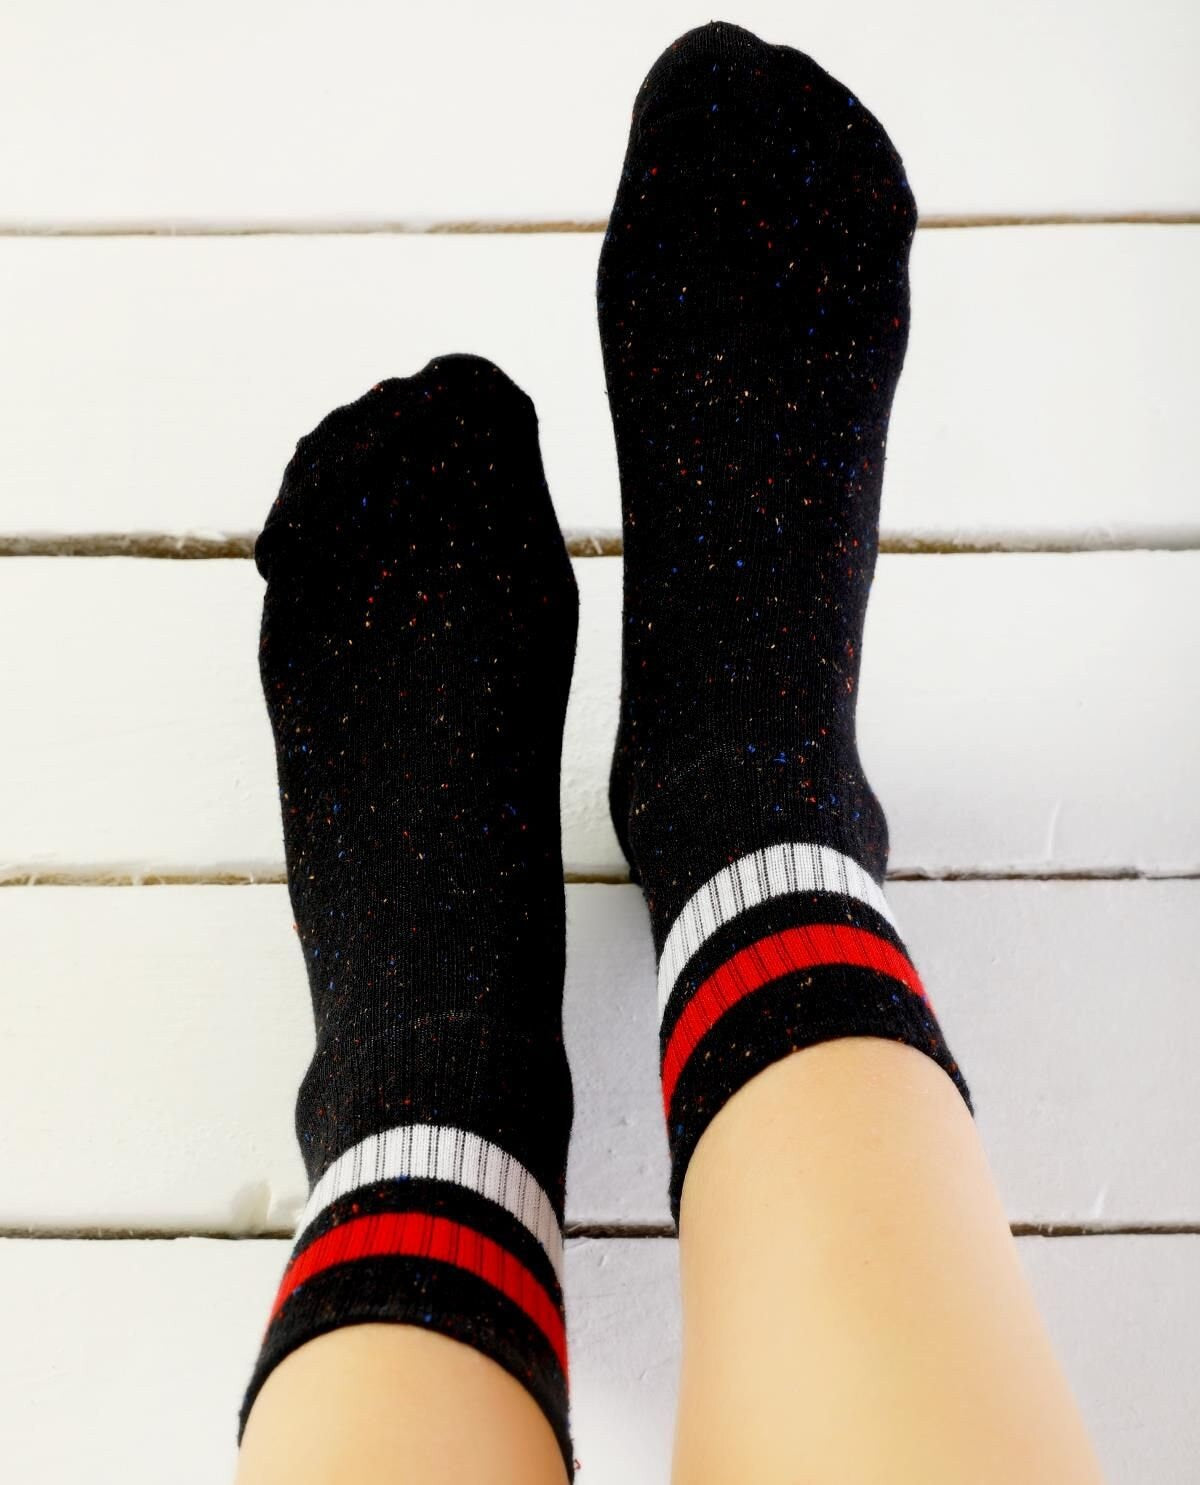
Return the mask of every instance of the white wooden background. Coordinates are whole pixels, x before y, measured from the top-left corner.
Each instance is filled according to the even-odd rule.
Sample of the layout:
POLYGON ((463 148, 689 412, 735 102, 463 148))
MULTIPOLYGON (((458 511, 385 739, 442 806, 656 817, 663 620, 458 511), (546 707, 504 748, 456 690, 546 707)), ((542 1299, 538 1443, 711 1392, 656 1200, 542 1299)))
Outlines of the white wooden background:
MULTIPOLYGON (((293 444, 330 407, 445 350, 491 354, 536 398, 550 483, 575 555, 584 613, 563 780, 570 919, 567 1019, 579 1100, 571 1167, 569 1283, 578 1448, 590 1485, 665 1482, 679 1329, 656 1076, 650 936, 604 814, 604 769, 616 711, 620 501, 591 302, 595 260, 636 85, 662 46, 708 16, 673 0, 614 0, 604 7, 229 0, 165 7, 143 0, 9 0, 0 33, 0 673, 11 720, 0 741, 0 1128, 0 1425, 6 1477, 36 1484, 221 1480, 231 1471, 235 1409, 304 1191, 290 1117, 312 1030, 283 880, 281 835, 255 649, 262 584, 247 557, 293 444)), ((966 1071, 1014 1231, 1114 1485, 1191 1485, 1200 1470, 1200 1081, 1195 929, 1200 902, 1198 707, 1200 552, 1194 425, 1200 394, 1200 103, 1194 84, 1200 10, 1186 0, 1019 0, 809 7, 759 0, 726 17, 810 51, 882 116, 903 154, 923 213, 913 257, 914 327, 889 445, 882 558, 866 643, 862 748, 893 825, 893 900, 966 1071)))

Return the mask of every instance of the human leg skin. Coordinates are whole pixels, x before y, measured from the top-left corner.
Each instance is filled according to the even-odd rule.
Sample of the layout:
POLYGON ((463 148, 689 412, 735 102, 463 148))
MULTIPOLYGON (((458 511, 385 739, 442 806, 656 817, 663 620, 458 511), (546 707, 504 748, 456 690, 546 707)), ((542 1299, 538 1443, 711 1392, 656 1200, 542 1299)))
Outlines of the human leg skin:
POLYGON ((684 1348, 674 1474, 675 1485, 709 1485, 742 1479, 760 1485, 968 1485, 1098 1485, 1102 1474, 1033 1299, 974 1123, 955 1085, 929 1057, 898 1042, 850 1037, 818 1044, 778 1061, 743 1086, 717 1114, 697 1144, 683 1187, 680 1223, 684 1348))
POLYGON ((545 1416, 527 1390, 499 1365, 473 1348, 437 1333, 408 1326, 367 1324, 335 1330, 306 1343, 283 1360, 266 1381, 252 1411, 243 1437, 236 1485, 328 1485, 347 1480, 369 1481, 376 1485, 439 1485, 468 1480, 484 1485, 561 1485, 566 1478, 561 1452, 545 1416))

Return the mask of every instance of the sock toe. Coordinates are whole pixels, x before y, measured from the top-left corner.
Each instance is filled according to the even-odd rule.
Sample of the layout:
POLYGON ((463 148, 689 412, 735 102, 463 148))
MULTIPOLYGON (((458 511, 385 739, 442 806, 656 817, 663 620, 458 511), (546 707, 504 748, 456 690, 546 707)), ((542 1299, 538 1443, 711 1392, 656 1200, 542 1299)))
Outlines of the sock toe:
MULTIPOLYGON (((634 104, 631 140, 647 151, 713 156, 731 149, 730 116, 764 136, 773 152, 777 169, 787 159, 835 153, 840 163, 854 162, 870 176, 899 180, 909 201, 901 206, 916 219, 899 153, 876 117, 851 90, 804 52, 790 46, 770 44, 744 28, 725 22, 714 22, 686 33, 662 53, 643 81, 634 104)), ((744 139, 738 137, 733 153, 744 154, 744 139)))
POLYGON ((791 106, 820 102, 845 108, 848 91, 807 54, 794 48, 771 44, 744 28, 726 22, 714 22, 684 34, 661 54, 643 81, 634 104, 634 129, 642 138, 676 115, 720 115, 732 108, 750 108, 760 104, 791 106))
POLYGON ((255 566, 265 579, 282 565, 326 567, 332 557, 351 562, 355 556, 403 547, 406 529, 419 524, 424 539, 440 526, 448 543, 460 532, 465 549, 485 535, 489 545, 511 531, 517 547, 533 532, 542 537, 555 529, 537 444, 537 419, 532 401, 503 371, 482 357, 458 354, 436 357, 411 377, 384 379, 352 402, 334 410, 299 441, 254 547, 255 566))

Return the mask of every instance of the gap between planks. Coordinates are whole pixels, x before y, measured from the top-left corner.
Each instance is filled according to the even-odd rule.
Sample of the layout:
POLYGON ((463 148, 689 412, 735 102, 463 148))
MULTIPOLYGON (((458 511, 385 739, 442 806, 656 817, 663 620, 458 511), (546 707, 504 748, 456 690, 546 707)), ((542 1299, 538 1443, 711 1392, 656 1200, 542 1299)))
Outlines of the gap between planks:
MULTIPOLYGON (((345 221, 310 219, 251 224, 228 221, 175 225, 153 221, 2 224, 0 237, 240 237, 277 236, 600 234, 606 230, 607 220, 455 220, 439 222, 392 220, 345 221)), ((1192 225, 1200 223, 1199 212, 1120 212, 1110 213, 968 214, 934 214, 918 218, 918 228, 927 230, 1074 225, 1086 226, 1123 224, 1192 225)))
MULTIPOLYGON (((252 558, 257 534, 248 533, 208 536, 149 532, 145 533, 82 533, 48 536, 20 535, 0 536, 0 557, 43 557, 86 558, 120 557, 180 561, 252 558)), ((927 555, 1080 555, 1098 552, 1192 551, 1200 548, 1200 526, 1172 532, 1116 537, 1101 532, 1088 536, 1045 536, 1025 541, 1017 534, 989 541, 954 540, 949 538, 885 537, 879 543, 880 554, 927 555)), ((567 533, 565 537, 568 554, 580 558, 620 557, 623 552, 622 538, 616 535, 567 533)))
MULTIPOLYGON (((43 872, 34 868, 0 867, 0 887, 143 887, 218 886, 242 887, 287 885, 285 870, 219 870, 192 873, 145 868, 138 872, 92 866, 43 872)), ((1027 870, 931 871, 903 870, 887 873, 887 882, 951 883, 964 882, 999 883, 1054 882, 1187 881, 1200 879, 1200 867, 1193 870, 1147 871, 1130 868, 1100 868, 1076 871, 1047 871, 1027 870)), ((632 884, 628 873, 564 873, 564 885, 626 886, 632 884)))
MULTIPOLYGON (((198 1238, 212 1241, 249 1242, 290 1240, 296 1236, 295 1228, 265 1228, 250 1233, 216 1229, 96 1228, 60 1228, 13 1227, 0 1229, 0 1243, 11 1240, 57 1242, 178 1241, 198 1238)), ((1013 1237, 1072 1238, 1132 1236, 1200 1236, 1200 1223, 1125 1223, 1103 1224, 1011 1223, 1008 1228, 1013 1237)), ((678 1232, 671 1223, 566 1223, 563 1236, 568 1239, 618 1240, 677 1240, 678 1232)))

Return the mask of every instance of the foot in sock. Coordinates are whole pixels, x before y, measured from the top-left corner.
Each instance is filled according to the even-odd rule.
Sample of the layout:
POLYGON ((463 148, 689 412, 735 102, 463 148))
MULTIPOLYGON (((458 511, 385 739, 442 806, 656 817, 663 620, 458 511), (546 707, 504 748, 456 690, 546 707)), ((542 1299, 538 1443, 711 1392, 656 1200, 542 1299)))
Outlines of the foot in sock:
POLYGON ((602 250, 598 280, 600 331, 622 483, 625 568, 622 699, 610 794, 614 824, 649 906, 659 963, 663 1091, 672 1155, 671 1205, 676 1217, 687 1163, 703 1130, 728 1098, 755 1073, 792 1051, 836 1036, 869 1035, 904 1041, 929 1053, 969 1096, 882 895, 888 850, 886 820, 858 762, 855 711, 864 615, 875 563, 885 436, 909 327, 908 256, 917 213, 900 158, 883 129, 855 97, 805 55, 717 23, 686 34, 656 62, 638 94, 623 172, 602 250))
POLYGON ((564 1178, 573 1099, 561 1032, 565 913, 557 792, 562 729, 575 645, 577 590, 542 473, 533 403, 490 362, 458 355, 434 361, 412 379, 387 381, 329 417, 298 445, 254 550, 265 580, 259 666, 275 743, 290 897, 315 1009, 316 1050, 297 1097, 296 1129, 312 1187, 242 1410, 242 1423, 271 1369, 303 1341, 346 1324, 387 1321, 425 1326, 477 1347, 522 1380, 548 1415, 571 1471, 561 1273, 564 1178))

